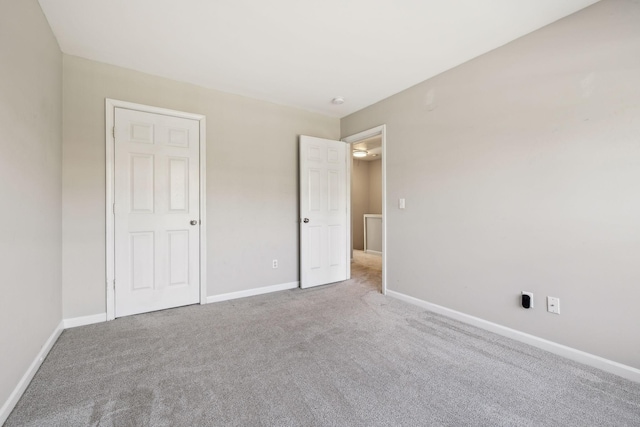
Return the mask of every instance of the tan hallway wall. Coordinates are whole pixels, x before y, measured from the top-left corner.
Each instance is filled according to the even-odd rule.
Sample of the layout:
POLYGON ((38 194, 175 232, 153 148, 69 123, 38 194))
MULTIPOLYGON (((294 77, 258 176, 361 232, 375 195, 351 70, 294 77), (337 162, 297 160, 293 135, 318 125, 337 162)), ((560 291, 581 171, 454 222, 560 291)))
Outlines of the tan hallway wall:
POLYGON ((364 250, 364 241, 363 214, 368 213, 369 205, 369 162, 363 160, 353 159, 351 177, 351 205, 352 225, 353 249, 364 250))
POLYGON ((382 214, 382 161, 380 160, 369 161, 369 196, 368 213, 373 214, 382 214))
POLYGON ((382 189, 381 160, 367 161, 353 159, 352 170, 351 207, 353 238, 353 249, 364 250, 364 214, 382 214, 382 189))

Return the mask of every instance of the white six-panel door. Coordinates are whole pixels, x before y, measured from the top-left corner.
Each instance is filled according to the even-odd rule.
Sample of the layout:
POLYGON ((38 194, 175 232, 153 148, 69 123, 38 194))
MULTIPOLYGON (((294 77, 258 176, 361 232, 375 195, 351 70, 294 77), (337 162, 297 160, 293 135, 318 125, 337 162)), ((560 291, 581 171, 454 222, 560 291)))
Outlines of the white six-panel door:
POLYGON ((115 108, 115 117, 114 225, 115 231, 114 255, 115 265, 115 316, 117 317, 197 303, 200 299, 199 260, 199 123, 195 120, 137 111, 123 108, 115 108))
POLYGON ((346 179, 347 143, 306 136, 300 136, 300 143, 300 253, 301 287, 305 288, 346 280, 348 275, 347 264, 348 225, 346 179))

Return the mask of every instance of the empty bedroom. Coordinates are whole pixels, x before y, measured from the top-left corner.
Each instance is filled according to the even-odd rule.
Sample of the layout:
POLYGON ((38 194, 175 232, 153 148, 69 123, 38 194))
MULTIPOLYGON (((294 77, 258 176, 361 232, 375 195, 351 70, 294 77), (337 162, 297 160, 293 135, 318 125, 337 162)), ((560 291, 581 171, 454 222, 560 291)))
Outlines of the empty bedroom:
POLYGON ((0 263, 0 426, 640 426, 640 267, 640 0, 295 1, 217 0, 4 0, 0 2, 0 263))

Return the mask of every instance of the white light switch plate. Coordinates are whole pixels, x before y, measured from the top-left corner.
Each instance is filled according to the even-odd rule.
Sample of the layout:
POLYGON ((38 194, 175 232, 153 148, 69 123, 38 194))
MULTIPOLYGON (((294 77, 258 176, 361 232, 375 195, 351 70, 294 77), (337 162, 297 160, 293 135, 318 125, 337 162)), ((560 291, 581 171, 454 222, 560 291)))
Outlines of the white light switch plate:
POLYGON ((400 198, 399 201, 399 205, 398 203, 399 209, 405 209, 405 200, 404 198, 400 198))

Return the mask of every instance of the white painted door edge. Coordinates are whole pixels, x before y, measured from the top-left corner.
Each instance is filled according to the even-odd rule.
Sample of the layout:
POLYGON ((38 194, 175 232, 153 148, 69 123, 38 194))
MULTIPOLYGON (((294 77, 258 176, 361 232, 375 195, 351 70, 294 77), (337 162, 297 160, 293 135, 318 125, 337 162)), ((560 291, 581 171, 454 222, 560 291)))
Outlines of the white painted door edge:
POLYGON ((115 151, 113 130, 115 123, 115 108, 125 108, 145 112, 197 120, 199 124, 200 140, 200 162, 199 166, 200 178, 200 255, 200 304, 206 304, 207 298, 206 255, 206 164, 206 116, 199 114, 189 113, 117 100, 105 98, 105 124, 106 166, 106 239, 106 320, 113 320, 115 316, 115 305, 114 282, 115 275, 114 246, 115 237, 113 208, 114 200, 114 183, 115 151))
MULTIPOLYGON (((386 152, 386 125, 384 124, 341 139, 348 144, 353 144, 365 139, 380 135, 381 136, 382 152, 381 166, 382 170, 382 294, 387 295, 387 215, 386 164, 387 155, 386 152)), ((347 184, 348 200, 351 200, 351 162, 347 162, 347 174, 349 183, 347 184)), ((350 203, 347 204, 348 214, 348 218, 351 218, 351 210, 350 203)), ((351 221, 348 221, 348 235, 351 235, 351 221)), ((348 263, 348 277, 351 278, 350 269, 350 263, 348 263)))

